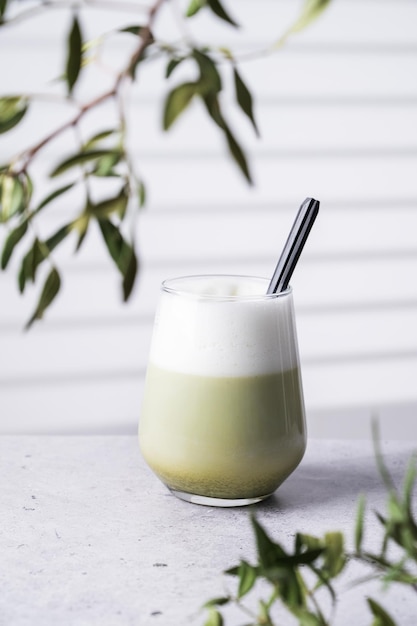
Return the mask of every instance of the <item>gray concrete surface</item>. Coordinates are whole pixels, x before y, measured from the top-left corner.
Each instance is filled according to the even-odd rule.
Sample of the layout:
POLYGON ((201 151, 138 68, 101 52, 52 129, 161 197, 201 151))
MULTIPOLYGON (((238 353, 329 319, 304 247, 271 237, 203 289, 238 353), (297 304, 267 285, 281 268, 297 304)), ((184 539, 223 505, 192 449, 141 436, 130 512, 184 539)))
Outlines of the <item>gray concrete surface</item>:
MULTIPOLYGON (((224 594, 226 588, 233 588, 233 581, 221 574, 223 570, 238 563, 240 558, 254 559, 254 546, 248 509, 215 509, 186 503, 173 497, 153 475, 142 460, 135 437, 54 437, 0 436, 0 626, 91 626, 163 626, 204 625, 205 613, 198 610, 207 599, 224 594)), ((343 530, 352 541, 355 510, 359 493, 366 493, 370 508, 385 509, 385 493, 375 467, 371 441, 327 441, 311 440, 301 465, 271 499, 256 507, 258 517, 272 536, 286 545, 291 545, 296 530, 319 535, 327 530, 343 530)), ((362 588, 351 588, 349 584, 360 572, 353 564, 338 587, 341 597, 333 624, 340 626, 371 624, 362 588)), ((399 588, 385 595, 379 585, 372 584, 365 591, 380 599, 402 626, 416 624, 417 596, 399 588)), ((394 477, 399 481, 414 446, 405 442, 383 442, 385 457, 394 477)), ((375 547, 381 535, 377 522, 370 510, 367 519, 366 543, 375 547)), ((234 610, 227 614, 226 626, 241 626, 249 620, 234 610)), ((286 617, 278 621, 285 626, 295 623, 286 617)))

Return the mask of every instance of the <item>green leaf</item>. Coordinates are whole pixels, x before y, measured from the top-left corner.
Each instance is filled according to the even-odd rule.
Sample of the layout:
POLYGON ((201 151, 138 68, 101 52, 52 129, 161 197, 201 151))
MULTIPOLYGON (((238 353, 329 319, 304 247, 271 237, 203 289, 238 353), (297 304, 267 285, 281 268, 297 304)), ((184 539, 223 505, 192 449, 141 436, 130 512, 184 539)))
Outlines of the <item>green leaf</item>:
POLYGON ((292 34, 299 32, 305 28, 319 16, 327 7, 330 4, 331 0, 305 0, 299 15, 293 24, 288 29, 278 40, 274 45, 274 48, 280 48, 292 34))
POLYGON ((282 600, 286 603, 291 610, 293 610, 305 607, 306 603, 305 585, 302 579, 298 574, 297 570, 290 564, 285 564, 279 559, 277 559, 277 564, 262 569, 261 573, 269 582, 273 584, 282 600))
POLYGON ((193 98, 198 92, 199 87, 197 82, 187 82, 175 87, 168 95, 165 101, 163 116, 163 126, 164 130, 168 130, 179 116, 188 106, 193 98))
POLYGON ((96 146, 96 144, 109 137, 120 132, 116 129, 107 129, 109 130, 102 131, 96 134, 87 141, 83 146, 83 151, 89 151, 96 146))
POLYGON ((7 222, 11 217, 25 208, 26 200, 25 188, 19 177, 11 175, 3 175, 0 177, 1 185, 1 194, 0 201, 1 205, 0 222, 7 222))
POLYGON ((66 68, 66 79, 69 94, 71 94, 80 73, 82 62, 82 38, 80 26, 77 15, 74 15, 71 28, 68 39, 68 50, 66 68))
POLYGON ((19 226, 10 232, 4 244, 2 253, 1 262, 1 266, 2 270, 6 269, 15 247, 21 240, 27 232, 28 224, 27 220, 24 220, 19 226))
POLYGON ((18 284, 19 292, 22 294, 24 292, 26 281, 27 279, 24 265, 22 263, 19 270, 18 275, 18 284))
POLYGON ((138 191, 137 189, 139 206, 141 208, 145 205, 146 201, 146 189, 145 184, 141 180, 138 185, 138 191))
POLYGON ((35 278, 37 268, 45 258, 45 254, 37 237, 35 239, 31 247, 22 260, 18 276, 19 293, 24 293, 25 285, 28 280, 33 282, 35 278))
POLYGON ((356 517, 355 532, 355 549, 357 553, 360 553, 361 551, 363 536, 364 521, 365 503, 366 505, 365 496, 361 495, 358 502, 356 517))
MULTIPOLYGON (((382 452, 379 431, 379 425, 377 420, 373 419, 371 423, 373 444, 377 466, 385 487, 389 494, 390 498, 388 505, 394 507, 394 502, 399 503, 399 496, 393 479, 388 469, 385 464, 382 452)), ((387 525, 391 524, 392 520, 389 520, 387 525)))
POLYGON ((374 511, 375 515, 381 524, 381 525, 385 527, 388 526, 388 523, 386 518, 381 514, 377 511, 374 511))
POLYGON ((297 616, 299 626, 324 626, 324 623, 322 619, 313 613, 312 613, 307 609, 300 609, 292 612, 297 616))
POLYGON ((219 0, 190 0, 189 4, 186 11, 186 17, 191 17, 195 15, 204 7, 209 7, 212 12, 218 17, 223 20, 236 27, 238 27, 238 25, 231 17, 224 8, 219 0))
POLYGON ((324 558, 325 562, 324 566, 330 577, 335 577, 342 571, 346 563, 344 548, 344 535, 340 532, 330 532, 325 534, 324 538, 325 548, 324 558))
POLYGON ((38 267, 42 264, 49 255, 63 240, 72 230, 72 224, 67 224, 56 231, 53 235, 43 242, 36 238, 35 239, 32 246, 23 258, 18 276, 19 291, 23 293, 27 281, 35 282, 35 280, 38 267))
POLYGON ((337 599, 335 590, 331 584, 328 577, 327 572, 323 571, 318 567, 316 567, 311 563, 309 566, 316 576, 318 580, 315 586, 316 589, 320 588, 322 585, 325 586, 331 597, 333 605, 335 605, 337 599))
POLYGON ((90 221, 90 216, 88 213, 88 207, 87 210, 80 215, 72 223, 70 227, 78 233, 78 238, 76 247, 75 251, 78 252, 82 245, 85 239, 88 229, 90 221))
POLYGON ((89 205, 87 210, 90 215, 92 215, 98 219, 106 218, 115 213, 116 213, 122 220, 125 214, 129 197, 129 191, 127 186, 124 186, 117 196, 105 200, 99 203, 89 205))
POLYGON ((224 622, 222 617, 220 613, 214 608, 213 607, 209 609, 209 614, 208 618, 205 622, 204 626, 223 626, 224 622))
POLYGON ((371 611, 375 619, 374 619, 371 626, 396 626, 394 621, 390 616, 377 602, 370 598, 366 598, 371 611))
POLYGON ((183 62, 186 57, 181 57, 177 58, 174 58, 170 59, 167 65, 165 73, 165 78, 169 78, 175 69, 183 62))
POLYGON ((125 269, 124 265, 121 267, 121 258, 125 257, 124 249, 127 245, 118 228, 108 219, 100 219, 98 222, 103 237, 110 255, 121 273, 124 274, 125 269))
POLYGON ((280 559, 279 564, 281 566, 288 567, 286 566, 297 567, 303 565, 309 565, 318 559, 319 555, 320 557, 324 551, 324 547, 318 547, 318 548, 306 550, 293 555, 288 555, 280 559))
POLYGON ((199 90, 199 94, 210 93, 217 94, 222 88, 221 79, 215 63, 208 55, 194 48, 193 55, 198 64, 200 73, 200 78, 198 82, 199 90))
POLYGON ((400 544, 408 555, 412 558, 417 558, 417 552, 415 540, 412 529, 409 525, 408 521, 403 524, 400 530, 400 544))
POLYGON ((268 626, 272 626, 272 623, 268 605, 261 599, 259 602, 259 613, 258 617, 257 624, 260 624, 268 626))
POLYGON ((210 116, 217 125, 223 130, 225 129, 226 123, 221 112, 220 106, 218 98, 216 94, 209 94, 204 94, 203 100, 208 112, 210 116))
POLYGON ((233 135, 224 118, 221 112, 218 96, 212 93, 210 93, 203 96, 203 100, 211 117, 222 130, 224 132, 230 153, 250 185, 253 184, 248 164, 244 152, 233 135))
POLYGON ((50 203, 55 199, 66 192, 67 191, 74 186, 74 182, 64 186, 57 189, 52 192, 41 201, 35 210, 35 213, 37 213, 50 203))
POLYGON ((273 567, 276 565, 280 558, 287 556, 285 552, 280 545, 273 542, 254 515, 251 519, 253 529, 255 534, 258 556, 261 567, 265 569, 273 567))
POLYGON ((72 168, 78 166, 85 164, 92 161, 97 161, 101 158, 106 156, 115 155, 120 156, 120 151, 108 150, 90 150, 88 151, 80 152, 68 158, 63 161, 51 172, 50 176, 54 177, 58 176, 72 168))
POLYGON ((191 0, 187 8, 186 13, 186 17, 191 17, 198 13, 202 7, 203 8, 207 4, 207 0, 191 0))
POLYGON ((92 172, 93 175, 101 177, 118 176, 120 175, 112 168, 120 162, 121 153, 115 153, 99 158, 96 165, 92 172))
POLYGON ((25 197, 25 207, 27 208, 29 207, 33 192, 33 183, 31 178, 27 172, 23 172, 21 175, 21 179, 23 184, 25 197))
MULTIPOLYGON (((387 583, 396 582, 402 583, 408 585, 416 587, 417 578, 404 569, 402 562, 399 563, 395 563, 389 567, 385 573, 382 577, 382 581, 387 583)), ((415 558, 414 554, 411 558, 415 558)))
POLYGON ((44 244, 47 248, 50 253, 56 248, 56 246, 60 244, 72 230, 72 224, 67 224, 62 227, 46 240, 45 240, 44 244))
POLYGON ((259 131, 254 117, 253 108, 253 101, 252 96, 250 92, 243 81, 237 69, 234 67, 234 75, 235 89, 237 101, 240 107, 250 120, 254 128, 256 134, 259 138, 259 131))
POLYGON ((219 606, 223 606, 230 602, 231 598, 228 596, 225 596, 221 597, 217 597, 210 600, 206 602, 203 606, 203 608, 209 608, 219 606))
POLYGON ((403 509, 400 502, 395 494, 391 493, 388 498, 388 502, 387 505, 390 518, 390 522, 401 523, 405 521, 405 517, 403 509))
POLYGON ((229 150, 236 163, 245 177, 249 184, 253 184, 252 178, 246 158, 245 154, 230 130, 226 125, 224 130, 229 150))
POLYGON ((126 268, 124 273, 122 285, 123 297, 124 303, 128 300, 132 292, 135 282, 137 274, 138 266, 137 258, 134 249, 132 245, 128 251, 128 255, 124 262, 126 264, 126 268))
POLYGON ((133 25, 120 29, 119 32, 124 33, 129 33, 138 36, 140 36, 142 31, 144 27, 141 25, 133 25))
MULTIPOLYGON (((163 121, 163 128, 167 131, 177 118, 188 106, 195 95, 206 96, 210 95, 213 97, 222 89, 221 79, 215 63, 209 56, 200 50, 194 49, 192 55, 199 67, 200 76, 198 81, 184 83, 174 88, 168 95, 165 102, 163 121)), ((183 59, 171 59, 167 66, 166 75, 169 76, 175 68, 183 59)))
POLYGON ((133 246, 126 242, 119 230, 109 219, 100 219, 99 225, 108 250, 112 258, 123 277, 122 285, 124 301, 127 301, 132 291, 136 277, 138 264, 135 252, 133 246))
POLYGON ((412 515, 412 509, 411 507, 413 490, 415 485, 417 472, 416 463, 416 457, 417 456, 413 455, 409 462, 406 474, 405 476, 403 489, 404 495, 404 501, 406 508, 410 515, 412 515))
MULTIPOLYGON (((7 7, 8 1, 9 0, 0 0, 0 17, 2 18, 4 15, 7 7)), ((1 20, 0 22, 1 24, 1 20)))
POLYGON ((35 320, 39 320, 42 318, 45 311, 53 301, 60 290, 61 282, 60 276, 58 272, 55 268, 52 268, 46 280, 34 313, 27 323, 25 328, 28 329, 32 325, 35 320))
POLYGON ((417 541, 417 526, 413 512, 412 501, 413 492, 416 481, 417 469, 416 465, 417 459, 415 453, 411 458, 409 462, 403 485, 404 505, 408 521, 408 526, 412 534, 415 541, 417 541))
POLYGON ((287 36, 292 33, 298 32, 304 29, 322 13, 329 4, 330 4, 331 0, 305 0, 300 14, 295 22, 286 33, 286 37, 287 36))
POLYGON ((304 546, 305 547, 310 550, 314 550, 323 549, 324 545, 322 540, 314 536, 302 533, 297 533, 295 537, 295 548, 297 554, 301 552, 304 546))
POLYGON ((238 28, 238 25, 230 16, 226 11, 222 5, 219 0, 207 0, 206 3, 210 8, 214 14, 221 19, 238 28))
POLYGON ((307 595, 306 593, 307 587, 301 575, 298 570, 289 570, 287 576, 281 584, 280 595, 292 612, 297 611, 304 611, 307 607, 306 599, 307 595))
POLYGON ((9 96, 0 98, 0 134, 8 131, 17 125, 22 120, 28 109, 28 99, 21 96, 9 96))
MULTIPOLYGON (((147 49, 155 40, 152 33, 146 25, 145 27, 141 28, 139 36, 140 36, 142 40, 142 44, 140 50, 138 48, 137 54, 134 54, 132 58, 129 66, 126 70, 126 74, 133 80, 135 80, 137 67, 146 57, 147 49)), ((137 35, 137 29, 134 33, 135 27, 130 31, 129 26, 125 32, 130 32, 137 35)))
POLYGON ((248 563, 242 559, 239 569, 239 579, 238 594, 238 598, 241 598, 247 594, 253 587, 256 581, 258 574, 258 569, 252 566, 248 563))

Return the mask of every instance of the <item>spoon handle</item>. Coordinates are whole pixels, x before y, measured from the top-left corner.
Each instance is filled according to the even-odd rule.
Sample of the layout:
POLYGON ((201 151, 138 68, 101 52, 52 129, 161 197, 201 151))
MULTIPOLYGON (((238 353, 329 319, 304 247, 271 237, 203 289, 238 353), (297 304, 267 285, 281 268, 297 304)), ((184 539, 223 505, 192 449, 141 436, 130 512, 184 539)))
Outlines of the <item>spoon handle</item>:
POLYGON ((298 212, 281 255, 279 259, 267 291, 268 294, 277 293, 285 290, 288 286, 291 277, 308 236, 319 210, 320 202, 312 198, 306 198, 302 204, 298 212))

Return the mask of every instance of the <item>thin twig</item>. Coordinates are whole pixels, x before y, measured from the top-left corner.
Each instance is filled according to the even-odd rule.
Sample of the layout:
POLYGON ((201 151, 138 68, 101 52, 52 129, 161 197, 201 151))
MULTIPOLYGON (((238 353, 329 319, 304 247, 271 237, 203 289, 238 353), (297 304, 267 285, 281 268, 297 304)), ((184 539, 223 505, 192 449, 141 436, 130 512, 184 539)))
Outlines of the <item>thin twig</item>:
POLYGON ((84 115, 91 109, 99 105, 116 94, 121 79, 118 77, 114 87, 110 90, 104 93, 82 106, 77 114, 72 118, 57 128, 29 149, 25 150, 20 157, 23 162, 17 174, 24 172, 35 155, 44 147, 62 133, 72 127, 76 126, 84 115))
POLYGON ((24 10, 9 18, 3 20, 0 26, 13 26, 38 15, 42 15, 50 9, 66 9, 70 8, 76 10, 84 8, 89 8, 101 10, 132 12, 134 13, 139 11, 146 14, 149 10, 149 5, 130 2, 125 1, 121 2, 117 1, 116 2, 101 0, 81 0, 77 1, 69 0, 60 0, 56 2, 48 0, 44 0, 34 7, 24 10))
POLYGON ((152 31, 153 25, 157 14, 165 1, 166 0, 156 0, 156 2, 150 7, 148 15, 148 22, 141 30, 140 36, 141 38, 141 43, 131 57, 129 63, 119 76, 128 76, 132 67, 140 60, 147 47, 154 42, 152 31))
POLYGON ((147 47, 153 43, 152 28, 157 14, 165 0, 157 0, 154 4, 149 7, 148 18, 147 24, 141 29, 140 42, 131 56, 125 68, 117 74, 115 82, 112 88, 106 91, 80 107, 78 113, 69 120, 54 130, 33 146, 22 153, 15 161, 22 162, 19 169, 14 173, 21 174, 26 170, 31 161, 38 152, 62 133, 71 128, 77 125, 87 112, 108 100, 118 95, 119 90, 122 83, 126 79, 131 77, 131 68, 136 65, 143 55, 147 47))

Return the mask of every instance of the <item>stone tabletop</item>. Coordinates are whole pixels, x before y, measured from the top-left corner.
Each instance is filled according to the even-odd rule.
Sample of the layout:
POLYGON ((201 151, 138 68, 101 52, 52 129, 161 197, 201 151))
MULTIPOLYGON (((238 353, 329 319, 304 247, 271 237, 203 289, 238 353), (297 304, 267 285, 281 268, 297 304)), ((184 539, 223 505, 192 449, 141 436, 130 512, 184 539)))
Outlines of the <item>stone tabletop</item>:
MULTIPOLYGON (((225 588, 233 582, 221 573, 243 558, 254 559, 254 545, 248 508, 216 509, 187 503, 174 498, 149 470, 141 458, 135 437, 119 436, 81 437, 0 436, 0 626, 7 626, 126 626, 203 626, 206 617, 199 609, 207 599, 225 594, 225 588)), ((269 500, 255 507, 258 518, 272 536, 285 545, 291 545, 296 530, 318 535, 328 530, 342 530, 352 539, 356 504, 360 493, 366 493, 370 509, 384 510, 386 496, 376 469, 371 441, 327 441, 311 440, 301 465, 269 500)), ((340 626, 371 624, 362 589, 353 588, 345 581, 340 588, 341 598, 333 625, 340 626)), ((417 597, 399 588, 387 594, 374 584, 366 589, 387 608, 402 626, 417 624, 417 597)), ((400 481, 414 446, 403 442, 382 442, 386 462, 396 480, 400 481)), ((380 529, 374 516, 368 512, 366 540, 371 548, 380 537, 380 529)), ((240 626, 246 621, 243 615, 231 611, 224 626, 240 626)), ((294 623, 280 620, 281 625, 294 623)))

